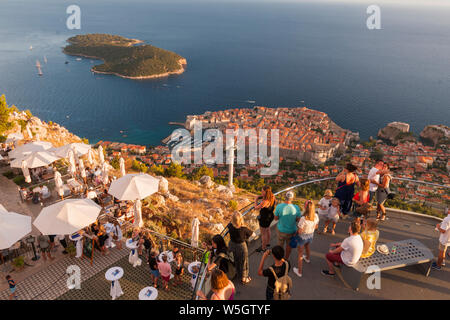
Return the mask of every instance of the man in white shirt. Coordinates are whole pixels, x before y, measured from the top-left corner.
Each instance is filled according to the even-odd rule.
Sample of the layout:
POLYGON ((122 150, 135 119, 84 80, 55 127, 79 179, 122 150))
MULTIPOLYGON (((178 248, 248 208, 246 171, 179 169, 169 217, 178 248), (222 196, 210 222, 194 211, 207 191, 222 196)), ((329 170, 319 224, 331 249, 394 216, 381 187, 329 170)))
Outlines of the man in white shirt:
POLYGON ((350 224, 349 230, 350 236, 345 239, 342 243, 331 244, 330 246, 336 248, 329 251, 326 255, 326 261, 328 265, 328 270, 322 270, 323 275, 331 276, 335 275, 333 264, 339 265, 344 264, 352 268, 359 260, 361 256, 364 246, 362 238, 359 234, 360 228, 360 224, 355 221, 350 224))
POLYGON ((380 183, 380 177, 383 172, 382 169, 383 169, 384 161, 382 160, 377 160, 374 167, 370 169, 368 176, 368 180, 370 181, 369 194, 370 198, 369 199, 370 203, 375 197, 376 192, 380 183))
POLYGON ((97 198, 97 194, 93 189, 91 186, 89 189, 89 192, 87 194, 87 198, 92 200, 96 198, 97 198))
POLYGON ((450 244, 450 214, 448 208, 446 208, 444 212, 448 215, 447 216, 441 223, 436 225, 436 229, 440 232, 439 243, 439 251, 438 258, 437 262, 433 262, 432 264, 432 268, 436 270, 441 270, 441 266, 445 266, 445 254, 447 249, 450 244))

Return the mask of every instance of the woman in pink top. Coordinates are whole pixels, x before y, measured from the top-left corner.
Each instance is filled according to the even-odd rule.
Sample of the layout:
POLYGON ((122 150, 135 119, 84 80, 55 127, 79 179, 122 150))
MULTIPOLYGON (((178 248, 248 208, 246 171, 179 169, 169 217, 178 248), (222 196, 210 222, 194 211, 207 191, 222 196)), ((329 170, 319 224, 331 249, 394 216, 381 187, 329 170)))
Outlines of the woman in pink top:
POLYGON ((165 290, 169 291, 168 284, 169 286, 170 277, 172 273, 171 265, 167 262, 167 257, 168 256, 164 255, 162 257, 163 262, 158 262, 158 269, 160 273, 163 283, 165 290))
MULTIPOLYGON (((227 276, 222 270, 218 269, 213 269, 211 277, 211 289, 213 293, 210 300, 234 300, 234 296, 235 290, 234 284, 229 280, 227 276)), ((201 300, 207 300, 207 298, 203 292, 199 290, 197 294, 201 300)))

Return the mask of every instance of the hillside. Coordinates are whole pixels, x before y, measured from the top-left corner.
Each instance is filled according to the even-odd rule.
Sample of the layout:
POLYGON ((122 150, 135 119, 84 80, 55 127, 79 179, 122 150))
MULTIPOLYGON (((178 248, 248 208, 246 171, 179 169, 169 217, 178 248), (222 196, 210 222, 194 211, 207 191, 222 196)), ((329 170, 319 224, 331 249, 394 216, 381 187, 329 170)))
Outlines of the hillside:
POLYGON ((68 39, 69 44, 64 48, 63 52, 69 55, 81 56, 104 60, 104 63, 93 67, 91 71, 100 73, 113 74, 121 77, 133 79, 140 79, 161 77, 173 74, 179 74, 183 72, 186 64, 186 59, 176 53, 146 44, 139 45, 142 41, 135 39, 130 39, 120 36, 104 34, 88 34, 86 35, 78 35, 68 39))

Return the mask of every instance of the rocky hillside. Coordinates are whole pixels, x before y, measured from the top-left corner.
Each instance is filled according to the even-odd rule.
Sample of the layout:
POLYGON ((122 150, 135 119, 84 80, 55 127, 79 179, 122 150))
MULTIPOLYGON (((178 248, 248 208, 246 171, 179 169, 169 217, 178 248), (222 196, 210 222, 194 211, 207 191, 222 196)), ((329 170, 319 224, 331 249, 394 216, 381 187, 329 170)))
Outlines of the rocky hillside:
POLYGON ((413 135, 409 130, 409 124, 400 122, 392 122, 385 127, 379 130, 378 135, 379 138, 388 142, 395 145, 401 142, 411 141, 413 142, 416 140, 413 135))

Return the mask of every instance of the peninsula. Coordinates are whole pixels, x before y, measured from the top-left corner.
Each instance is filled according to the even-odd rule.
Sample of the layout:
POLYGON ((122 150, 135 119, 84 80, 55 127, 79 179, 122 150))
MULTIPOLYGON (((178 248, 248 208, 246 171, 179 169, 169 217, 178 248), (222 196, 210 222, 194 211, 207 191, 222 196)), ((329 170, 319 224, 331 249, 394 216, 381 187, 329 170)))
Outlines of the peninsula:
POLYGON ((129 39, 121 36, 105 34, 87 34, 72 37, 67 40, 69 44, 62 50, 65 54, 103 60, 103 64, 94 66, 91 71, 96 73, 111 74, 125 78, 132 79, 145 79, 163 77, 173 74, 180 74, 185 71, 186 59, 176 53, 146 44, 142 44, 142 41, 135 39, 129 39))

